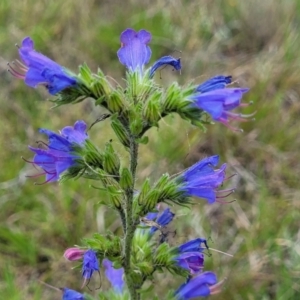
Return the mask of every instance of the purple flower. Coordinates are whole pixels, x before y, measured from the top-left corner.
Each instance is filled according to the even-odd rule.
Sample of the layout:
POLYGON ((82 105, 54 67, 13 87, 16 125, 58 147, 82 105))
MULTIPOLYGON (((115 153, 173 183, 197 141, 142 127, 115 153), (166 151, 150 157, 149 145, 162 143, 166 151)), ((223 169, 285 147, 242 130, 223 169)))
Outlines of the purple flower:
POLYGON ((130 28, 122 32, 120 38, 121 43, 121 47, 118 51, 117 54, 121 63, 126 66, 129 70, 133 72, 138 69, 142 73, 143 66, 149 62, 151 55, 151 50, 148 44, 151 40, 151 34, 145 30, 141 30, 138 32, 130 28))
POLYGON ((201 252, 206 248, 207 249, 209 248, 207 244, 207 240, 203 238, 196 238, 198 239, 191 240, 183 244, 178 247, 178 253, 183 254, 183 253, 192 252, 201 252), (201 248, 202 243, 204 244, 205 248, 202 247, 201 248))
MULTIPOLYGON (((161 227, 163 227, 169 224, 173 219, 175 215, 174 213, 170 211, 170 208, 166 208, 157 218, 155 222, 161 227)), ((149 232, 150 234, 151 235, 155 233, 158 229, 158 227, 154 226, 152 226, 149 232)))
POLYGON ((107 259, 104 259, 103 261, 103 265, 105 268, 105 274, 107 278, 110 282, 116 292, 121 293, 123 289, 124 285, 123 274, 124 276, 124 270, 123 268, 115 269, 111 261, 107 259))
POLYGON ((63 295, 62 300, 83 300, 85 299, 84 295, 74 290, 66 288, 61 289, 63 290, 63 295))
POLYGON ((85 121, 78 121, 72 126, 67 126, 61 130, 60 135, 46 129, 39 129, 40 132, 47 135, 49 139, 49 144, 47 145, 47 149, 29 147, 30 150, 36 153, 33 159, 32 163, 38 166, 43 169, 43 173, 36 176, 46 175, 46 182, 58 181, 60 174, 67 170, 69 168, 76 165, 77 161, 80 157, 74 153, 74 149, 79 146, 82 147, 85 141, 88 137, 86 130, 87 127, 85 121))
POLYGON ((99 264, 98 259, 94 250, 90 249, 84 253, 83 258, 82 272, 82 276, 85 280, 89 280, 91 277, 94 271, 100 272, 99 271, 99 264))
POLYGON ((213 90, 222 89, 226 87, 226 85, 230 84, 232 81, 232 76, 217 75, 209 79, 201 84, 196 88, 195 92, 198 92, 205 93, 213 90))
POLYGON ((181 300, 187 300, 198 297, 205 297, 215 293, 219 292, 219 286, 220 286, 217 282, 217 278, 215 274, 212 272, 205 272, 201 273, 195 277, 190 277, 186 283, 182 284, 179 288, 175 293, 175 295, 176 299, 181 300))
MULTIPOLYGON (((148 45, 152 37, 149 31, 141 30, 137 32, 130 27, 121 33, 120 39, 121 43, 121 47, 117 53, 120 62, 128 68, 132 72, 138 71, 139 73, 143 73, 143 68, 149 61, 151 57, 151 50, 148 45)), ((181 69, 180 59, 176 59, 171 56, 165 56, 155 62, 150 71, 149 77, 152 78, 156 70, 160 67, 166 65, 170 65, 174 67, 174 69, 179 70, 181 69)))
POLYGON ((248 92, 249 88, 224 88, 227 84, 231 83, 231 76, 226 76, 218 75, 208 80, 197 87, 194 94, 188 98, 191 102, 191 107, 194 107, 204 111, 211 115, 212 119, 222 123, 226 126, 235 131, 238 131, 239 129, 232 127, 228 122, 232 120, 242 121, 246 121, 246 118, 253 116, 253 114, 247 115, 238 114, 231 112, 234 108, 247 106, 250 104, 241 103, 241 99, 244 93, 248 92))
POLYGON ((169 65, 173 66, 175 70, 181 70, 181 64, 180 59, 181 58, 177 59, 171 56, 164 56, 155 62, 153 66, 152 66, 150 70, 150 74, 149 77, 151 78, 153 77, 156 70, 160 67, 164 65, 169 65))
POLYGON ((40 85, 44 85, 48 90, 50 94, 54 95, 63 90, 69 87, 77 85, 77 81, 75 76, 70 74, 70 72, 58 64, 42 54, 35 51, 33 41, 29 36, 23 39, 21 47, 19 49, 19 54, 23 62, 15 61, 15 68, 10 64, 10 72, 17 78, 23 79, 27 85, 34 88, 40 85))
POLYGON ((176 181, 180 183, 179 190, 183 192, 186 197, 194 196, 206 199, 210 204, 215 203, 217 197, 217 193, 228 192, 232 192, 232 190, 225 190, 217 191, 218 187, 224 182, 225 176, 226 164, 224 164, 218 169, 214 169, 217 165, 219 160, 219 156, 215 155, 215 156, 208 157, 200 161, 185 171, 176 178, 176 181))
POLYGON ((177 265, 189 271, 191 275, 197 274, 198 273, 203 269, 204 265, 204 254, 199 252, 186 252, 188 253, 183 253, 177 256, 175 259, 177 261, 177 265))

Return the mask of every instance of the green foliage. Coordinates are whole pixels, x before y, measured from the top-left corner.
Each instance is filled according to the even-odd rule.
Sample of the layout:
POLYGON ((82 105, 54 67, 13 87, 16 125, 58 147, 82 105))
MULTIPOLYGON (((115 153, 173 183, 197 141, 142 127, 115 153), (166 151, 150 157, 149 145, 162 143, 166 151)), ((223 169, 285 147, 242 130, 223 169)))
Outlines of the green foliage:
POLYGON ((121 241, 119 237, 114 235, 110 233, 106 234, 105 236, 97 233, 95 233, 92 238, 85 238, 83 242, 88 246, 97 252, 100 256, 102 258, 106 257, 114 261, 115 261, 119 258, 120 260, 121 252, 121 241))

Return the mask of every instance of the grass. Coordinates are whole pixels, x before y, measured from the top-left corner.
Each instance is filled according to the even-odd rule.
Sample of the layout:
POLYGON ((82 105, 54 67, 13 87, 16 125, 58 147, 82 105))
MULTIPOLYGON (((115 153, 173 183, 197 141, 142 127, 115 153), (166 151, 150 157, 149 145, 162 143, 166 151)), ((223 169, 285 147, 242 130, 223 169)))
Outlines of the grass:
MULTIPOLYGON (((233 75, 240 85, 252 88, 244 99, 255 103, 244 112, 257 111, 254 121, 239 125, 245 130, 242 134, 234 133, 219 124, 209 127, 206 135, 175 116, 160 122, 160 129, 151 129, 149 147, 143 146, 139 171, 142 178, 149 177, 155 179, 163 172, 176 173, 206 155, 218 153, 235 176, 232 183, 238 188, 233 198, 237 201, 227 205, 218 204, 209 206, 201 201, 190 211, 177 208, 175 224, 178 229, 176 243, 198 236, 211 236, 213 248, 233 254, 233 258, 215 253, 207 259, 206 268, 214 270, 221 279, 227 277, 222 293, 212 299, 296 299, 300 296, 299 274, 300 266, 299 229, 300 207, 299 203, 300 147, 299 124, 300 65, 299 46, 300 3, 291 0, 239 1, 235 0, 163 1, 92 1, 79 2, 67 0, 63 3, 52 1, 13 1, 3 0, 0 4, 0 71, 1 75, 0 120, 1 159, 0 186, 0 293, 4 299, 53 299, 54 292, 40 285, 39 279, 55 286, 63 285, 76 289, 80 284, 80 274, 61 258, 65 248, 80 243, 80 239, 95 231, 118 230, 112 218, 104 218, 108 211, 97 203, 105 196, 90 187, 83 180, 68 182, 58 186, 54 184, 38 186, 33 185, 34 180, 24 176, 35 172, 20 157, 30 158, 31 154, 27 148, 41 138, 36 131, 40 127, 56 130, 82 117, 91 124, 102 112, 87 101, 78 105, 50 110, 52 103, 43 101, 49 97, 42 88, 35 90, 25 87, 23 82, 13 79, 6 71, 6 62, 17 58, 17 51, 13 45, 29 34, 35 41, 37 49, 74 71, 85 60, 94 71, 99 65, 108 74, 121 82, 124 75, 124 67, 117 61, 116 52, 119 47, 119 33, 127 27, 144 28, 153 33, 152 50, 152 62, 161 56, 170 54, 182 57, 183 70, 181 76, 167 68, 161 72, 162 80, 157 75, 157 81, 165 85, 176 79, 182 84, 192 81, 199 83, 210 76, 222 73, 233 75)), ((93 141, 101 146, 113 136, 106 122, 94 126, 91 134, 93 141)), ((157 292, 162 296, 166 287, 157 279, 157 292)))

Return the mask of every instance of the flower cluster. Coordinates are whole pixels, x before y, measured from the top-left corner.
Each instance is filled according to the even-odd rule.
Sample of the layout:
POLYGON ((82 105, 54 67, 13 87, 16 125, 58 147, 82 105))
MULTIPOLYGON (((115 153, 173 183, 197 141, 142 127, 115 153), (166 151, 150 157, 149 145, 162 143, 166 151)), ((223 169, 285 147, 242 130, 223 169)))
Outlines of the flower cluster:
MULTIPOLYGON (((118 60, 127 68, 125 89, 118 85, 114 88, 100 69, 95 75, 86 65, 81 66, 78 76, 45 56, 35 51, 32 39, 27 36, 22 42, 19 52, 22 62, 16 61, 9 65, 11 74, 15 77, 23 80, 30 87, 44 86, 50 94, 58 96, 54 102, 58 105, 81 102, 86 98, 92 98, 96 105, 106 109, 109 113, 99 118, 96 122, 110 118, 111 125, 120 143, 124 146, 130 157, 128 166, 115 151, 112 139, 107 142, 104 149, 100 150, 92 144, 87 133, 87 124, 80 120, 56 133, 46 129, 40 129, 40 133, 45 134, 48 138, 48 143, 39 142, 39 147, 28 147, 34 154, 32 161, 27 161, 43 170, 35 176, 45 175, 45 183, 76 177, 82 177, 100 181, 107 196, 100 202, 119 215, 123 233, 123 237, 108 231, 104 234, 96 233, 91 237, 83 239, 81 247, 68 248, 63 255, 69 261, 81 262, 82 288, 89 285, 91 280, 104 273, 112 288, 108 291, 101 291, 101 299, 139 299, 144 284, 147 280, 151 284, 155 271, 169 272, 184 277, 185 282, 170 294, 170 299, 179 300, 187 300, 197 297, 203 297, 220 292, 222 281, 218 282, 216 275, 210 271, 204 271, 205 251, 209 249, 205 238, 196 238, 178 246, 171 244, 168 239, 169 232, 167 228, 175 217, 170 205, 190 205, 192 197, 204 198, 211 205, 232 193, 233 189, 220 189, 226 178, 226 163, 218 167, 219 155, 207 157, 196 163, 178 175, 172 176, 165 174, 152 186, 147 178, 139 190, 136 186, 136 170, 138 162, 138 145, 149 141, 145 133, 167 115, 173 113, 178 113, 182 118, 202 127, 209 122, 203 118, 208 114, 213 120, 235 130, 230 121, 244 121, 252 115, 237 114, 232 110, 248 105, 241 102, 247 88, 233 87, 232 76, 217 75, 200 84, 181 87, 175 82, 165 90, 154 81, 157 70, 170 65, 175 71, 181 71, 181 59, 168 55, 162 57, 146 68, 151 58, 151 50, 149 46, 152 36, 147 30, 136 31, 130 28, 122 32, 120 37, 121 47, 117 52, 118 60), (155 240, 159 232, 161 239, 155 240)), ((63 300, 87 299, 85 295, 67 288, 61 288, 63 300)))

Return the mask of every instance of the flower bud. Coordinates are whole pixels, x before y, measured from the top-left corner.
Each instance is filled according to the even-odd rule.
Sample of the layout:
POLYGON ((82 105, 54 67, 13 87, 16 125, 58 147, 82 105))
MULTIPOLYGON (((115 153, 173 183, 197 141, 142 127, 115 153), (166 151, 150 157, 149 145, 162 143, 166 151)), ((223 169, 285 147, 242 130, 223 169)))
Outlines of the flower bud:
POLYGON ((148 212, 153 210, 158 202, 159 197, 160 193, 158 190, 154 189, 152 190, 151 190, 143 200, 142 207, 144 212, 148 212))
POLYGON ((86 250, 73 247, 74 248, 69 248, 65 251, 63 256, 68 260, 71 261, 81 260, 83 257, 83 256, 86 251, 86 250))
POLYGON ((120 181, 120 186, 125 190, 132 187, 133 181, 132 175, 128 168, 123 168, 121 172, 120 181))
POLYGON ((111 94, 112 90, 112 88, 109 82, 104 74, 101 70, 99 68, 96 76, 94 74, 94 78, 92 86, 93 89, 96 96, 97 94, 98 98, 103 96, 107 97, 111 94))
POLYGON ((83 149, 82 156, 84 157, 85 161, 88 165, 92 167, 103 168, 103 159, 104 159, 103 155, 100 151, 90 140, 86 141, 85 148, 83 149))
POLYGON ((163 100, 162 107, 162 112, 165 114, 172 112, 176 112, 178 106, 182 100, 182 96, 181 89, 177 82, 175 82, 167 89, 166 94, 163 100))
POLYGON ((103 167, 106 172, 113 175, 119 175, 120 161, 119 157, 114 150, 111 143, 107 143, 105 149, 105 151, 103 155, 103 167))
POLYGON ((143 120, 142 120, 140 115, 139 114, 135 114, 135 115, 130 117, 130 129, 133 135, 137 136, 142 132, 143 128, 143 120))
POLYGON ((113 113, 118 112, 125 111, 127 106, 125 101, 123 99, 123 95, 120 91, 116 89, 110 94, 107 101, 108 109, 113 113))
POLYGON ((144 118, 151 124, 154 125, 156 125, 159 120, 161 116, 160 107, 160 100, 162 96, 162 93, 158 90, 157 90, 148 98, 146 103, 145 104, 143 111, 144 118))
POLYGON ((149 178, 147 178, 144 182, 142 187, 141 190, 138 195, 138 199, 137 200, 139 205, 143 205, 144 201, 144 199, 149 191, 150 191, 151 187, 150 186, 149 178))
POLYGON ((115 119, 111 121, 111 126, 114 131, 116 135, 120 141, 125 147, 129 147, 130 145, 129 138, 127 133, 122 125, 119 120, 115 119))

